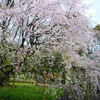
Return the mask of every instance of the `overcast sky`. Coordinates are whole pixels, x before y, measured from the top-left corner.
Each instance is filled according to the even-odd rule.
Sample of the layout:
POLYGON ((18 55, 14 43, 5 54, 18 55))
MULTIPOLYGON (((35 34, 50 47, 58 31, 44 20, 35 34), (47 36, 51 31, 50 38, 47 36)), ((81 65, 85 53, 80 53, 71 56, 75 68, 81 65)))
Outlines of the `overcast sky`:
POLYGON ((88 6, 89 4, 89 10, 88 11, 92 18, 91 18, 93 26, 97 24, 100 24, 100 0, 85 0, 85 2, 88 6))

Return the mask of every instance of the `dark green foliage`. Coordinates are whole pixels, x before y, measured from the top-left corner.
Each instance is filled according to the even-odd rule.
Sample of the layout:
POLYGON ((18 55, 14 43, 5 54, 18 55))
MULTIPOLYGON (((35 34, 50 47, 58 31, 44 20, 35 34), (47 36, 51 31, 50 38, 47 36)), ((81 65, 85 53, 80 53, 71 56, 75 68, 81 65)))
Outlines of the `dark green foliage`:
POLYGON ((1 72, 0 77, 0 86, 2 86, 7 85, 11 75, 13 72, 13 66, 9 65, 7 66, 2 66, 0 70, 0 74, 1 72))
POLYGON ((66 84, 66 75, 64 71, 62 74, 62 77, 61 84, 66 84))
MULTIPOLYGON (((48 80, 48 84, 49 82, 52 83, 56 82, 57 78, 59 77, 61 77, 61 72, 62 74, 64 70, 66 65, 64 62, 64 61, 63 57, 61 53, 57 51, 54 51, 51 55, 47 56, 49 55, 43 56, 45 55, 40 55, 40 57, 38 57, 39 64, 38 62, 38 64, 36 63, 35 62, 33 70, 35 73, 35 79, 38 79, 38 82, 43 82, 43 74, 45 70, 45 66, 47 66, 47 73, 46 71, 47 75, 47 76, 52 75, 53 77, 49 79, 48 80), (58 74, 58 76, 56 77, 55 78, 54 74, 58 74), (38 77, 41 77, 41 79, 36 78, 38 77), (59 75, 60 73, 60 76, 59 75)), ((60 83, 60 80, 59 81, 60 83)))
POLYGON ((83 56, 84 52, 82 48, 81 48, 76 52, 81 56, 83 56))
POLYGON ((62 71, 64 69, 65 65, 64 61, 62 57, 62 54, 59 52, 55 52, 54 55, 53 65, 52 68, 52 72, 57 72, 58 73, 62 71), (55 70, 54 71, 54 69, 55 69, 55 70))
POLYGON ((12 55, 11 50, 12 52, 11 44, 2 44, 1 42, 0 47, 0 86, 7 85, 8 82, 10 77, 13 73, 13 67, 15 66, 12 65, 13 59, 11 56, 12 55))
POLYGON ((93 30, 97 30, 100 31, 100 25, 99 24, 93 28, 95 29, 93 30))

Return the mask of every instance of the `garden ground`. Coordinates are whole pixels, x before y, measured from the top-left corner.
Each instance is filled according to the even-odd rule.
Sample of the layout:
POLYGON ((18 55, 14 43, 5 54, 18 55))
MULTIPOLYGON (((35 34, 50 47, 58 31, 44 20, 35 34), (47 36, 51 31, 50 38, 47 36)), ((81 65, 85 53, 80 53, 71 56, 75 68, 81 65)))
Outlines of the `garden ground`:
MULTIPOLYGON (((43 87, 41 86, 35 86, 31 84, 26 83, 22 84, 24 83, 16 83, 15 86, 14 93, 11 91, 13 91, 13 87, 11 82, 9 87, 4 87, 0 88, 0 100, 43 100, 43 87)), ((49 88, 46 88, 46 92, 47 90, 46 95, 46 100, 54 100, 58 97, 59 97, 62 92, 61 89, 56 89, 56 93, 55 95, 53 89, 49 88)))

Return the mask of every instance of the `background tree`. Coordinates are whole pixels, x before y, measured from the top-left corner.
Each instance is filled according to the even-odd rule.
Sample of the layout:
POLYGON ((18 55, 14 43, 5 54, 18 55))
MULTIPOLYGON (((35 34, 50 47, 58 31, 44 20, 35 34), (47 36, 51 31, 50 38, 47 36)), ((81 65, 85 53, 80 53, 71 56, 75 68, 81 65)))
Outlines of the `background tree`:
MULTIPOLYGON (((31 58, 32 57, 28 57, 28 53, 35 57, 34 55, 37 53, 41 54, 41 53, 45 51, 48 55, 49 57, 49 54, 52 54, 52 50, 57 51, 63 52, 63 56, 65 60, 66 66, 62 67, 66 72, 63 72, 63 75, 61 75, 63 78, 62 83, 66 83, 67 78, 68 79, 72 80, 69 82, 73 81, 73 78, 69 75, 68 77, 66 71, 70 71, 70 75, 71 73, 70 69, 72 69, 74 65, 75 69, 79 69, 81 68, 85 70, 86 77, 90 77, 89 78, 90 83, 94 85, 95 89, 97 89, 99 85, 97 76, 100 76, 94 73, 98 70, 93 70, 96 68, 95 63, 95 62, 86 55, 88 54, 87 45, 89 43, 93 43, 93 38, 91 29, 89 27, 89 23, 87 18, 85 15, 85 8, 81 1, 82 0, 31 0, 15 0, 6 4, 2 3, 0 8, 1 12, 1 17, 5 22, 2 21, 1 26, 3 26, 4 27, 1 31, 1 35, 6 37, 7 38, 2 40, 6 40, 11 41, 18 43, 19 45, 16 47, 14 55, 18 57, 20 54, 21 56, 20 60, 16 59, 20 69, 21 66, 26 64, 28 66, 24 66, 26 70, 29 65, 29 63, 30 61, 31 63, 31 58), (25 55, 21 52, 24 51, 26 56, 24 59, 23 55, 25 55), (28 52, 27 54, 28 49, 31 49, 32 53, 28 52), (25 59, 25 58, 30 59, 28 63, 25 59), (7 6, 12 4, 13 1, 13 6, 7 6), (93 76, 94 78, 95 76, 95 82, 94 80, 93 76), (4 26, 5 23, 5 27, 4 26)), ((60 83, 58 83, 60 87, 65 87, 66 89, 66 85, 67 84, 63 85, 60 83)), ((61 64, 56 64, 57 61, 54 60, 55 65, 57 66, 61 64)), ((48 65, 50 68, 51 70, 51 66, 48 65)), ((37 65, 40 63, 39 61, 37 65)), ((75 86, 78 87, 78 86, 79 85, 75 86)), ((52 63, 51 61, 50 64, 52 63)), ((82 93, 81 91, 80 94, 82 93)))
POLYGON ((100 31, 100 25, 99 24, 97 25, 92 29, 100 31))

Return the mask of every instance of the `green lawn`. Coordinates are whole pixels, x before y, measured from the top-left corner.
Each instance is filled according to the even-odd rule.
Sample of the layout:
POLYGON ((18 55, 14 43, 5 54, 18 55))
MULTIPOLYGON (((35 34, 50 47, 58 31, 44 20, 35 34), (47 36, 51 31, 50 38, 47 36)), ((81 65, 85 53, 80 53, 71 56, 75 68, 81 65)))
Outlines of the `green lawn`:
MULTIPOLYGON (((0 100, 43 100, 43 87, 37 87, 31 84, 30 85, 28 84, 22 84, 16 83, 16 87, 14 91, 14 94, 12 94, 12 85, 9 87, 4 87, 0 88, 0 100)), ((46 92, 47 90, 46 95, 46 100, 55 100, 55 98, 57 98, 62 92, 62 90, 61 89, 57 89, 57 93, 56 91, 57 94, 53 94, 52 96, 53 90, 50 88, 46 88, 46 92)))

